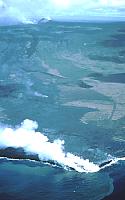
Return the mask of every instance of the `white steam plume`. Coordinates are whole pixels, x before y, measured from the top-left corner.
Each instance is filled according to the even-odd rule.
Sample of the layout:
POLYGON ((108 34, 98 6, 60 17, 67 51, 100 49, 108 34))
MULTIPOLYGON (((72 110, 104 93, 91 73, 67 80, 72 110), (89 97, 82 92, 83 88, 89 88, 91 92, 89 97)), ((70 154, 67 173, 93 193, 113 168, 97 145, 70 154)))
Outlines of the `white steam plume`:
MULTIPOLYGON (((62 18, 75 17, 84 19, 85 15, 87 17, 89 16, 94 17, 92 16, 113 17, 119 18, 120 17, 125 18, 125 0, 16 0, 0 0, 0 24, 9 23, 37 23, 41 18, 46 17, 48 18, 48 16, 53 19, 56 19, 60 17, 62 18)), ((100 19, 100 17, 97 18, 100 19)))
POLYGON ((30 154, 37 154, 40 160, 43 161, 52 161, 57 164, 61 165, 63 168, 68 167, 73 169, 79 172, 96 172, 100 170, 99 166, 94 164, 88 160, 85 160, 71 153, 65 153, 64 148, 64 141, 57 139, 59 140, 54 140, 54 142, 50 142, 47 136, 43 135, 42 133, 34 131, 38 128, 38 124, 32 120, 26 119, 21 125, 20 127, 14 129, 10 128, 7 128, 1 129, 0 134, 0 145, 1 149, 4 149, 8 147, 18 148, 20 147, 24 149, 25 153, 30 154))

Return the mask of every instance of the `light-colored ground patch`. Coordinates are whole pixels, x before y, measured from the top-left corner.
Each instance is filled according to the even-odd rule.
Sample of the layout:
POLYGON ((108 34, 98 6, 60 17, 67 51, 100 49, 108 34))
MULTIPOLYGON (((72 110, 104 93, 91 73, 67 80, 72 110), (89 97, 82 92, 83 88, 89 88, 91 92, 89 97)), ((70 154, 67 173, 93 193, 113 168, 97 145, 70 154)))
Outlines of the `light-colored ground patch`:
POLYGON ((85 83, 90 85, 93 86, 92 90, 93 90, 111 98, 115 103, 121 103, 121 104, 123 103, 124 105, 125 101, 125 84, 119 83, 108 83, 102 82, 95 80, 94 80, 90 78, 85 78, 84 81, 85 83))
POLYGON ((72 86, 67 87, 65 86, 60 88, 61 90, 62 95, 64 101, 63 105, 66 106, 70 106, 82 108, 88 108, 97 109, 97 111, 93 111, 85 114, 81 119, 82 123, 87 123, 90 121, 110 120, 117 120, 121 118, 125 117, 125 109, 124 111, 125 105, 125 84, 117 83, 108 83, 102 82, 88 78, 84 78, 83 81, 87 84, 88 84, 94 87, 87 89, 83 89, 76 87, 70 87, 72 86), (104 96, 105 97, 109 98, 110 101, 100 100, 96 100, 96 93, 97 93, 104 96), (93 92, 93 95, 95 91, 95 100, 87 100, 86 95, 87 95, 93 92), (76 97, 76 99, 73 98, 76 97), (81 92, 81 97, 80 95, 81 92))
MULTIPOLYGON (((83 68, 85 70, 97 73, 110 74, 112 74, 113 71, 114 75, 116 73, 120 73, 125 72, 124 64, 121 64, 108 61, 93 60, 88 57, 87 52, 85 53, 81 52, 75 53, 67 51, 62 52, 59 51, 57 55, 57 57, 64 60, 69 61, 72 63, 72 66, 79 67, 79 68, 83 68)), ((90 45, 95 46, 95 51, 100 54, 100 52, 98 52, 96 48, 96 44, 93 42, 87 45, 90 45)), ((86 44, 85 46, 88 44, 84 42, 83 45, 86 44)))
POLYGON ((81 108, 85 108, 86 106, 86 108, 97 109, 97 111, 94 111, 86 113, 80 120, 84 123, 88 123, 89 121, 93 121, 106 120, 110 119, 112 115, 113 105, 111 103, 107 102, 103 101, 105 102, 100 101, 96 100, 98 101, 94 100, 96 101, 88 101, 86 102, 82 101, 78 101, 68 102, 62 105, 67 106, 72 106, 81 108))

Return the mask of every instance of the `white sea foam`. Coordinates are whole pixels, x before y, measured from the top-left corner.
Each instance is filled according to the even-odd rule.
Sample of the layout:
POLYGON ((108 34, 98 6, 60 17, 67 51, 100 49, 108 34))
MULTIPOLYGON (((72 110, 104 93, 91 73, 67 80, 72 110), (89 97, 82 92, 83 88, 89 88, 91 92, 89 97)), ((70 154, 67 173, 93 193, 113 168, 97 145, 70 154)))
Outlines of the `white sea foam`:
POLYGON ((96 172, 100 170, 99 166, 93 163, 88 160, 84 160, 84 159, 71 153, 66 153, 64 149, 64 141, 59 139, 52 142, 49 141, 48 137, 43 134, 39 132, 35 131, 38 127, 38 126, 37 122, 27 119, 22 122, 22 123, 20 127, 12 129, 13 128, 7 128, 1 129, 0 134, 0 144, 1 148, 13 147, 15 148, 22 147, 25 151, 25 153, 37 154, 38 155, 40 160, 42 161, 46 161, 47 162, 52 161, 56 164, 58 164, 65 168, 68 167, 73 169, 79 172, 96 172))

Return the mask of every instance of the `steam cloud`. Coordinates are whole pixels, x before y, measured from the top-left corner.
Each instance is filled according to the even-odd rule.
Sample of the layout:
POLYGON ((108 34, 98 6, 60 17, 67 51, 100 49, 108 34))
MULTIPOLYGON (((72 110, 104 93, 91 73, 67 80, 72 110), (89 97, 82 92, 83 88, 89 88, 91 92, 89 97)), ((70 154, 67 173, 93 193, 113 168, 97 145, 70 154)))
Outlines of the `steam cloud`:
POLYGON ((26 154, 30 155, 28 154, 34 155, 34 154, 38 155, 39 160, 42 161, 47 162, 51 161, 62 166, 63 168, 68 167, 73 169, 79 172, 96 172, 100 170, 99 166, 94 164, 88 160, 85 160, 71 153, 65 153, 64 146, 64 141, 60 140, 55 140, 52 142, 49 141, 48 137, 39 132, 35 131, 38 127, 38 124, 32 120, 26 119, 21 125, 19 128, 11 129, 13 128, 7 128, 1 129, 0 138, 0 145, 1 149, 5 149, 9 147, 18 148, 23 148, 26 154))
POLYGON ((107 160, 103 162, 99 165, 95 164, 87 159, 86 160, 80 157, 68 152, 66 154, 64 147, 64 141, 59 139, 52 142, 49 141, 48 137, 41 133, 42 132, 38 132, 35 130, 39 127, 38 126, 37 122, 27 119, 22 122, 20 127, 12 129, 13 128, 0 128, 0 156, 5 157, 16 159, 27 159, 36 160, 42 162, 47 162, 51 164, 57 164, 57 166, 61 166, 66 169, 69 168, 77 171, 78 172, 84 172, 89 173, 97 172, 100 170, 115 164, 120 161, 125 161, 125 157, 117 158, 110 156, 110 161, 108 157, 107 160))
POLYGON ((125 18, 125 1, 123 0, 35 0, 37 1, 31 0, 20 0, 16 1, 12 0, 0 0, 0 23, 37 23, 41 18, 45 17, 56 18, 60 17, 64 18, 69 17, 79 17, 84 19, 85 16, 96 16, 117 17, 121 17, 125 18))

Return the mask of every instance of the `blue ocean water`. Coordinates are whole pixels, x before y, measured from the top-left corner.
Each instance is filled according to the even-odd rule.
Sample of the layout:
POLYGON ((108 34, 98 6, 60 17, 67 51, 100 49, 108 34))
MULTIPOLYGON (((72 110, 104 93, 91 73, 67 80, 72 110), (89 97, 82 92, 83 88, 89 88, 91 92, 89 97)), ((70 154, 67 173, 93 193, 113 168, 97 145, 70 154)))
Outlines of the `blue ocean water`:
MULTIPOLYGON (((114 188, 113 181, 120 177, 124 176, 124 157, 125 153, 124 149, 125 137, 125 113, 124 109, 125 105, 125 35, 124 22, 115 23, 65 22, 55 22, 51 22, 34 25, 24 25, 0 26, 0 123, 0 144, 1 148, 0 152, 0 156, 3 157, 2 150, 9 147, 18 148, 23 148, 24 152, 29 155, 34 154, 39 157, 40 161, 36 162, 28 160, 18 160, 1 158, 0 163, 0 199, 5 200, 53 199, 80 200, 100 200, 112 193, 114 188), (112 160, 106 167, 98 167, 103 163, 112 160)), ((8 157, 13 157, 13 153, 10 148, 10 153, 8 157)), ((18 158, 20 158, 22 152, 19 151, 18 158)))

